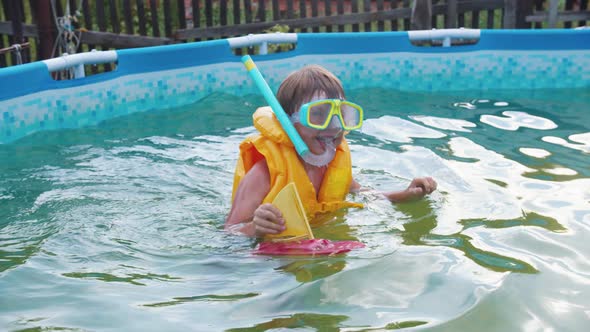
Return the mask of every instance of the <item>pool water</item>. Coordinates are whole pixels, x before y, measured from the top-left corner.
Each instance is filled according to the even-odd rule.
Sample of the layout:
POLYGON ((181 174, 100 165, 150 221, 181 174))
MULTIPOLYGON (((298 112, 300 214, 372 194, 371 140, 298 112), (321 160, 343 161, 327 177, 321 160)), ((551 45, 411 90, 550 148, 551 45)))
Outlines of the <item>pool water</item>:
POLYGON ((590 318, 590 264, 587 259, 590 212, 590 90, 480 91, 428 94, 376 89, 348 90, 348 98, 365 106, 366 118, 362 131, 348 134, 352 152, 354 178, 372 190, 348 198, 366 204, 366 209, 339 212, 323 218, 321 225, 313 230, 317 238, 361 240, 367 247, 346 254, 328 257, 276 257, 252 255, 256 241, 224 232, 223 224, 230 207, 232 179, 240 140, 255 131, 251 124, 251 113, 264 103, 261 97, 214 94, 194 105, 114 119, 89 128, 38 133, 0 148, 0 330, 40 330, 261 331, 289 328, 324 331, 361 331, 429 326, 441 331, 557 330, 582 331, 590 318), (414 176, 434 176, 440 189, 424 200, 395 205, 379 198, 377 191, 403 189, 414 176))

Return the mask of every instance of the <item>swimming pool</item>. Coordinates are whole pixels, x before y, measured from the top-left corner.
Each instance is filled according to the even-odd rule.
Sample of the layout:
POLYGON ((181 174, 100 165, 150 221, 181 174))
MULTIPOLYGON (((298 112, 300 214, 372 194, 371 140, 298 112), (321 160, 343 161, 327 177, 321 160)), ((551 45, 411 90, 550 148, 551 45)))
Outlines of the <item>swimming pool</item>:
POLYGON ((394 206, 367 193, 350 197, 366 204, 366 208, 331 215, 314 233, 320 238, 361 240, 368 247, 335 257, 269 257, 252 255, 253 241, 224 233, 223 220, 229 208, 232 176, 239 142, 253 131, 250 114, 264 103, 225 41, 119 51, 117 71, 66 82, 52 82, 43 63, 0 70, 0 110, 0 278, 0 326, 7 330, 34 328, 98 330, 264 330, 286 328, 351 331, 431 326, 439 330, 582 330, 589 318, 587 240, 590 217, 590 128, 587 110, 590 98, 590 31, 482 31, 478 45, 444 48, 411 46, 407 33, 330 34, 298 35, 294 52, 254 57, 273 89, 289 72, 308 62, 321 63, 342 78, 349 98, 365 106, 367 119, 361 132, 349 134, 356 180, 372 188, 403 188, 414 175, 432 175, 440 182, 440 191, 426 200, 394 206))

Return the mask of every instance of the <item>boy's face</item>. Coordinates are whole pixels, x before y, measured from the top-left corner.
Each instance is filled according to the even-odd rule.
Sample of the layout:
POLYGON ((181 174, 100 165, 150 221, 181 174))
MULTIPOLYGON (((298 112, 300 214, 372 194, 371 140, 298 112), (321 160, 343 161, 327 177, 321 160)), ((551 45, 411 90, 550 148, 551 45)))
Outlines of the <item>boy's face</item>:
MULTIPOLYGON (((344 133, 339 120, 337 117, 333 117, 329 126, 323 130, 319 130, 307 127, 299 123, 294 124, 296 129, 305 143, 313 154, 320 155, 324 153, 327 148, 333 148, 339 146, 343 140, 344 133)), ((326 98, 324 94, 315 95, 309 102, 324 99, 326 98)))

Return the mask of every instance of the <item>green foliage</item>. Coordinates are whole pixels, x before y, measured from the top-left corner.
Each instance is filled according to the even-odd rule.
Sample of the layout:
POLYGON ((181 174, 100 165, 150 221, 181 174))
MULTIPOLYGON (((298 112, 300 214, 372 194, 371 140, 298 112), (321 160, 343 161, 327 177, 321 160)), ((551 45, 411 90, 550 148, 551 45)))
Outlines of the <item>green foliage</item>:
POLYGON ((277 32, 286 33, 290 31, 290 27, 288 25, 284 25, 278 24, 266 30, 264 30, 264 32, 269 33, 277 32))
MULTIPOLYGON (((275 53, 288 51, 293 49, 293 44, 269 44, 268 47, 268 52, 271 53, 275 53)), ((287 33, 290 31, 290 27, 287 25, 282 25, 278 24, 266 30, 263 31, 266 33, 287 33)))

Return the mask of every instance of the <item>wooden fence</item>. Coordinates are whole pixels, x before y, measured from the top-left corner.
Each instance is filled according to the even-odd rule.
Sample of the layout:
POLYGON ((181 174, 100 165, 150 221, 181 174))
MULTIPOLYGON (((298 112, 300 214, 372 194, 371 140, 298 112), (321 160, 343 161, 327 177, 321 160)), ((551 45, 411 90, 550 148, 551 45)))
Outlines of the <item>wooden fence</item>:
POLYGON ((573 27, 585 25, 590 18, 587 0, 412 0, 166 0, 1 0, 0 15, 0 67, 58 56, 65 52, 71 53, 93 50, 150 46, 228 37, 271 31, 295 32, 380 31, 462 27, 475 28, 514 28, 573 27), (16 44, 28 43, 15 52, 16 44))

